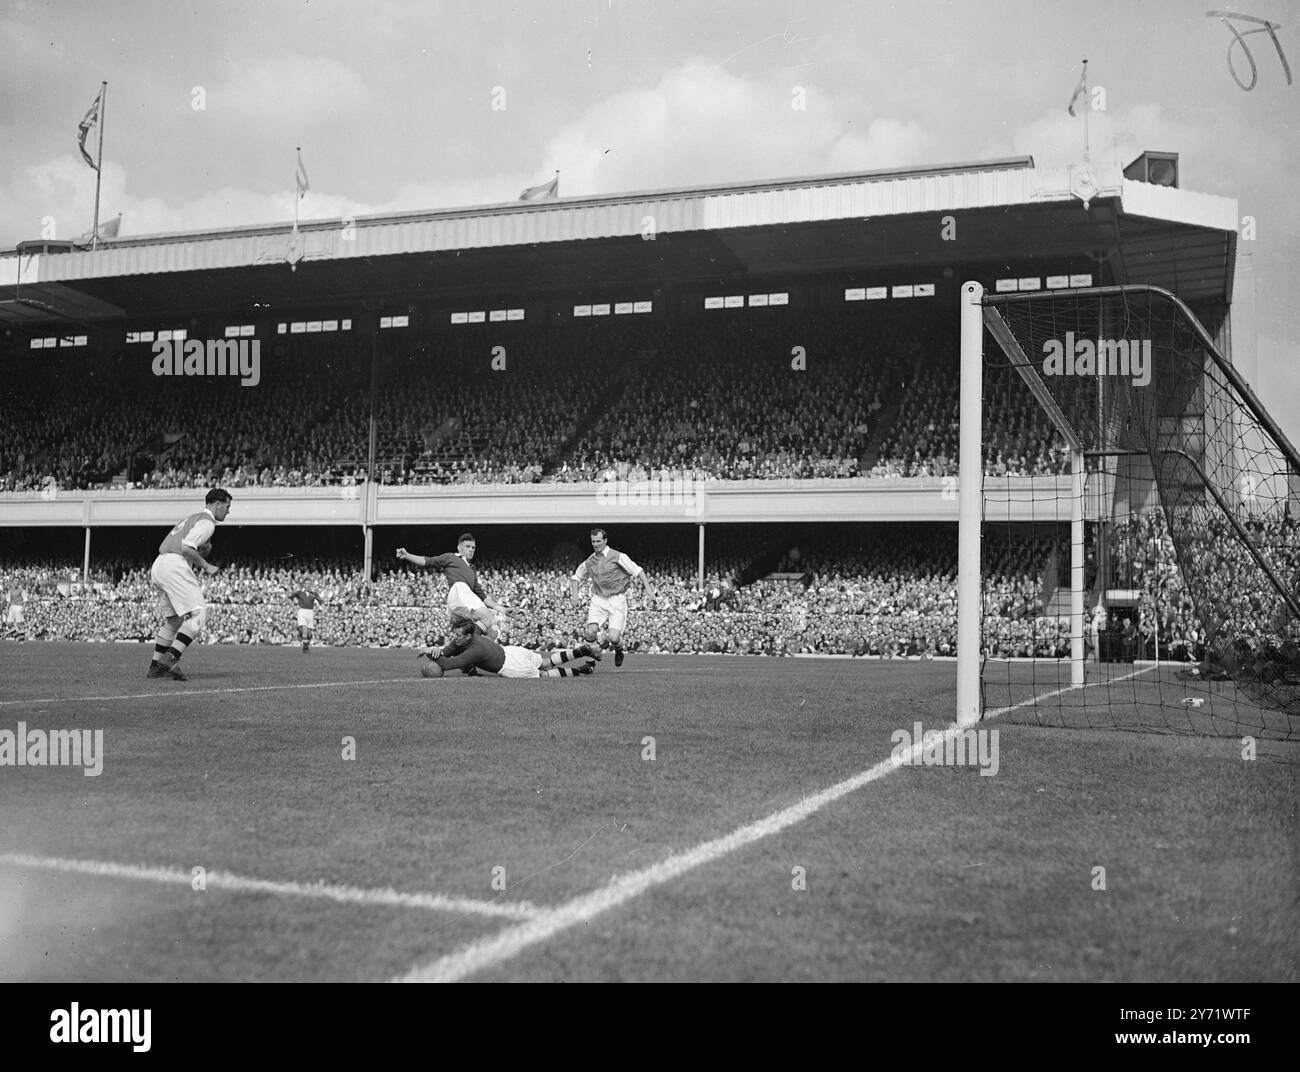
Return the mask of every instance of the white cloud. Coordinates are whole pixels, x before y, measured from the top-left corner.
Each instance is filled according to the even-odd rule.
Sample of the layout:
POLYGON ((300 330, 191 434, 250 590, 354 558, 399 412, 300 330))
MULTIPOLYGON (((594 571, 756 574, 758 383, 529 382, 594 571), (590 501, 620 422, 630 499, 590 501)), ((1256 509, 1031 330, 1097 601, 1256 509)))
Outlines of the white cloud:
POLYGON ((691 61, 667 73, 654 88, 627 91, 600 102, 548 141, 541 174, 560 168, 562 187, 572 193, 600 193, 900 166, 920 162, 932 139, 917 124, 848 114, 812 84, 806 85, 806 109, 795 109, 791 87, 774 87, 735 75, 702 61, 691 61))
MULTIPOLYGON (((313 188, 299 206, 302 220, 506 202, 560 168, 562 196, 904 166, 924 161, 933 141, 918 124, 887 118, 870 119, 848 112, 811 85, 806 87, 807 110, 794 109, 790 87, 771 87, 694 60, 667 73, 654 88, 623 92, 596 104, 551 138, 536 169, 459 179, 409 182, 381 202, 363 201, 333 189, 319 170, 312 173, 313 188)), ((122 236, 282 222, 292 219, 294 207, 290 173, 283 191, 254 190, 229 184, 181 202, 133 194, 128 176, 119 165, 105 164, 101 218, 124 214, 122 236)), ((210 109, 260 109, 276 85, 276 111, 321 111, 327 98, 357 100, 347 68, 290 56, 287 67, 264 64, 209 97, 210 109), (308 103, 299 96, 308 82, 332 84, 308 103), (311 64, 311 79, 292 76, 302 64, 311 64)), ((45 214, 57 217, 59 237, 71 237, 90 229, 95 174, 71 153, 27 169, 20 181, 1 193, 14 208, 11 218, 27 218, 23 237, 35 237, 45 214)))
POLYGON ((1271 414, 1278 422, 1283 432, 1293 444, 1300 444, 1300 344, 1293 340, 1281 339, 1261 333, 1258 339, 1258 381, 1250 384, 1271 414))
POLYGON ((304 129, 343 116, 355 115, 373 106, 369 93, 359 76, 343 63, 326 56, 307 56, 290 52, 283 52, 237 65, 219 85, 207 88, 207 112, 212 116, 253 123, 260 136, 278 128, 304 129))

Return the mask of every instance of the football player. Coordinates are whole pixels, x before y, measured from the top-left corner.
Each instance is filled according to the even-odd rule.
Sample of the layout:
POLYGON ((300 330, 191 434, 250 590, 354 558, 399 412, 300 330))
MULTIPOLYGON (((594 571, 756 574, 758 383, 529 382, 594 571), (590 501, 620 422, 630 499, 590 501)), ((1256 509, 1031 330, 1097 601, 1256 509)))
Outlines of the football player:
POLYGON ((298 606, 297 619, 297 627, 303 653, 308 653, 314 629, 314 611, 317 604, 323 602, 319 593, 305 586, 290 593, 288 598, 296 602, 298 606))
POLYGON ((605 530, 595 527, 589 532, 593 554, 580 564, 570 580, 573 601, 578 602, 580 583, 590 579, 591 593, 586 629, 586 641, 596 643, 601 627, 606 628, 607 643, 615 652, 614 666, 621 667, 626 653, 621 639, 626 626, 628 608, 627 591, 634 578, 640 580, 647 601, 652 594, 649 582, 644 571, 626 555, 609 548, 605 530))
POLYGON ((191 642, 202 634, 206 617, 206 600, 196 575, 212 576, 219 570, 208 562, 200 549, 211 554, 211 538, 217 524, 225 521, 231 507, 232 497, 227 490, 216 488, 207 492, 204 509, 183 519, 164 537, 150 572, 151 584, 158 593, 158 607, 165 620, 155 637, 155 650, 147 675, 151 678, 163 677, 183 681, 187 677, 175 666, 191 642))
POLYGON ((600 648, 594 644, 582 644, 575 648, 541 653, 514 645, 502 646, 479 632, 472 621, 464 621, 454 628, 450 641, 439 651, 421 651, 418 656, 422 676, 439 678, 449 671, 459 669, 471 675, 480 670, 507 678, 527 678, 580 676, 593 673, 594 661, 601 658, 600 648))
POLYGON ((434 556, 423 556, 410 553, 404 548, 397 548, 396 557, 415 566, 434 568, 445 576, 449 584, 446 603, 453 627, 464 621, 473 622, 480 631, 495 641, 498 633, 495 616, 500 604, 488 596, 478 581, 477 574, 471 564, 477 546, 473 533, 465 532, 458 538, 457 552, 434 556))

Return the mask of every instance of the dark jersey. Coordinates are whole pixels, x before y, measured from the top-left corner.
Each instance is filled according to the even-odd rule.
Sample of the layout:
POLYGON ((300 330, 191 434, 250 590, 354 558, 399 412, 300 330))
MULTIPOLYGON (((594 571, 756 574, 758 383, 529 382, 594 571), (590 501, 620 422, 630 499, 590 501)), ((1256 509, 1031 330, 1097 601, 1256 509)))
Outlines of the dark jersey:
POLYGON ((323 602, 318 593, 312 590, 297 590, 289 594, 289 598, 297 602, 298 606, 302 609, 307 610, 313 610, 316 604, 323 602))
POLYGON ((460 582, 465 583, 476 596, 483 600, 488 598, 478 581, 476 571, 459 553, 448 553, 427 558, 428 567, 442 572, 450 585, 460 582))
POLYGON ((481 635, 476 635, 466 641, 462 639, 454 640, 443 648, 443 653, 434 660, 446 671, 461 669, 477 668, 496 674, 504 667, 506 654, 502 646, 481 635))

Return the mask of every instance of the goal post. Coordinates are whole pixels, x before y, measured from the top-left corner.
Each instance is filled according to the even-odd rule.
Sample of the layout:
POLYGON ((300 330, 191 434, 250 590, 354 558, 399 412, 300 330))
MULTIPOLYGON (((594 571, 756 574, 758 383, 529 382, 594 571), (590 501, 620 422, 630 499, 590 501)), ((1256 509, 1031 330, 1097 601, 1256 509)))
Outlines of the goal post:
POLYGON ((983 354, 982 284, 969 281, 962 286, 960 329, 959 480, 958 489, 958 654, 957 723, 963 727, 971 726, 982 718, 983 706, 980 685, 980 611, 981 529, 983 509, 982 403, 983 354))
MULTIPOLYGON (((984 287, 970 280, 963 285, 961 303, 959 496, 958 687, 957 722, 964 727, 980 720, 984 715, 980 682, 982 658, 980 565, 984 515, 984 448, 982 431, 985 352, 984 287)), ((1071 494, 1069 587, 1070 593, 1070 685, 1075 688, 1084 684, 1084 458, 1080 441, 1023 349, 999 319, 986 325, 1070 451, 1071 494)))
POLYGON ((1202 733, 1258 732, 1300 737, 1300 517, 1300 456, 1189 307, 1168 291, 1141 285, 987 295, 980 283, 966 282, 961 290, 957 721, 968 726, 994 709, 1017 718, 1070 726, 1116 726, 1202 733))

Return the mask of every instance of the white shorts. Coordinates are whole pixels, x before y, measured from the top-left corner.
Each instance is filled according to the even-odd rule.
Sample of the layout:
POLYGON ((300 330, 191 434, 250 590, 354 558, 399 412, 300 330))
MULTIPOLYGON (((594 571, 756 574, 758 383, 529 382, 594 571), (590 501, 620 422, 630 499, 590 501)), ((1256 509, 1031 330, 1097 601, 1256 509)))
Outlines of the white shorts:
POLYGON ((192 567, 184 557, 176 552, 158 555, 151 569, 151 584, 158 592, 158 606, 163 615, 184 617, 203 608, 207 604, 204 594, 192 567))
POLYGON ((12 604, 7 608, 6 620, 6 624, 14 625, 19 624, 24 624, 24 608, 22 604, 12 604))
POLYGON ((625 629, 628 610, 627 596, 625 592, 612 596, 592 595, 586 623, 601 626, 608 625, 608 628, 621 632, 625 629))
POLYGON ((453 619, 468 619, 479 623, 485 633, 494 622, 495 614, 463 581, 452 584, 448 592, 446 605, 453 619))
POLYGON ((503 649, 505 653, 505 662, 499 673, 499 677, 512 678, 540 678, 539 671, 543 664, 542 657, 536 652, 526 648, 507 644, 503 649))
POLYGON ((299 608, 297 615, 297 623, 298 627, 314 628, 314 609, 309 609, 299 608))

